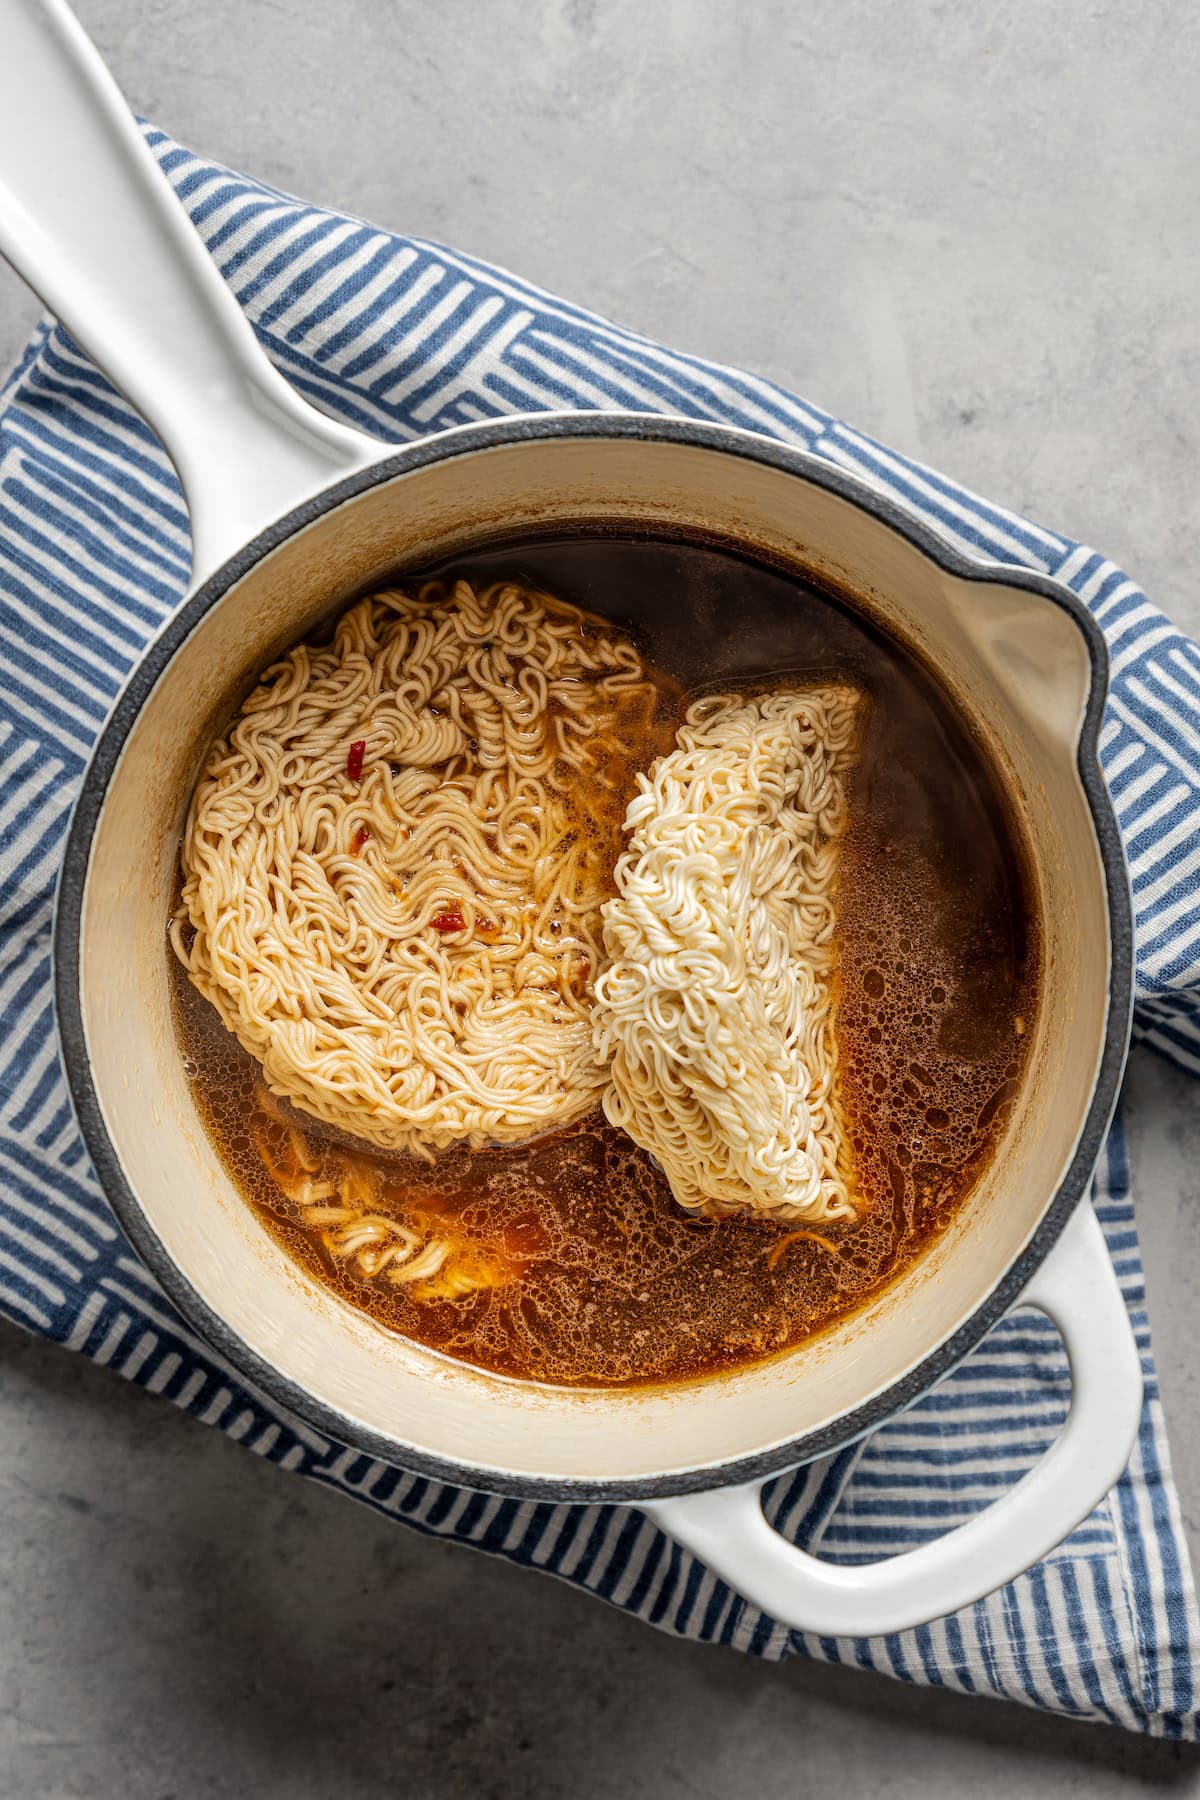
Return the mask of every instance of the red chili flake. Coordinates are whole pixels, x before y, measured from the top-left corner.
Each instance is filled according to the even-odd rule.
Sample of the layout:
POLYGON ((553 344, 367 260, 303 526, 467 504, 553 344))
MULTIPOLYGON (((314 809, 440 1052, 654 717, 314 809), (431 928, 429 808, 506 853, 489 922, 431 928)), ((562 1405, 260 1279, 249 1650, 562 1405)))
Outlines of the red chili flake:
POLYGON ((475 923, 475 933, 489 943, 495 941, 501 936, 499 926, 491 920, 481 917, 477 917, 475 923))
POLYGON ((435 915, 430 922, 433 929, 443 933, 459 932, 465 929, 465 920, 460 910, 451 909, 435 915))
POLYGON ((347 776, 352 781, 357 781, 361 779, 366 745, 366 740, 356 740, 350 744, 347 760, 347 776))
POLYGON ((354 833, 350 852, 356 857, 372 836, 370 829, 365 825, 360 825, 354 833))

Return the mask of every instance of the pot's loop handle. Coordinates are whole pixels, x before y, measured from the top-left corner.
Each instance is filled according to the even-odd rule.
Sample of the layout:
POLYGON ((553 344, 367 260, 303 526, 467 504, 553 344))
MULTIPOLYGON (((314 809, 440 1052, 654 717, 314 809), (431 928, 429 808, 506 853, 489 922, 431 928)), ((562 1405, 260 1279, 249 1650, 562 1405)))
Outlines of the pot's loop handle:
POLYGON ((0 0, 0 250, 159 434, 179 473, 193 520, 193 578, 208 573, 260 528, 343 473, 378 458, 383 447, 315 411, 275 371, 144 141, 118 89, 64 0, 0 0))
POLYGON ((1072 1377, 1072 1399, 1064 1429, 1041 1461, 991 1507, 933 1542, 880 1562, 862 1565, 831 1565, 792 1546, 766 1522, 758 1483, 650 1503, 644 1510, 666 1531, 745 1597, 788 1628, 830 1637, 868 1637, 903 1631, 959 1610, 1019 1576, 1060 1543, 1096 1506, 1120 1477, 1137 1434, 1142 1404, 1141 1358, 1100 1225, 1087 1202, 1081 1205, 1017 1304, 1042 1310, 1058 1325, 1066 1346, 1072 1377))

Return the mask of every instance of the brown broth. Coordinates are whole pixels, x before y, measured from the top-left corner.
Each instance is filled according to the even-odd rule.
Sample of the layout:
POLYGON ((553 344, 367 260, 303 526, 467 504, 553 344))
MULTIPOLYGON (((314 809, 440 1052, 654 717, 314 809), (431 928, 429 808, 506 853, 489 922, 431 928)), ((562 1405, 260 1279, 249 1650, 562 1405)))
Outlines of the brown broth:
MULTIPOLYGON (((841 850, 838 887, 840 1096, 854 1155, 859 1221, 806 1236, 748 1219, 701 1222, 682 1213, 653 1161, 599 1115, 521 1146, 439 1152, 432 1163, 383 1154, 282 1106, 325 1173, 356 1159, 378 1187, 377 1210, 422 1232, 452 1237, 466 1263, 502 1273, 504 1280, 449 1301, 365 1277, 332 1257, 263 1165, 262 1147, 277 1165, 288 1156, 288 1127, 260 1110, 257 1067, 170 958, 178 1031, 202 1118, 225 1165, 266 1226, 297 1261, 382 1325, 468 1362, 522 1378, 595 1387, 684 1380, 749 1362, 796 1343, 852 1312, 899 1275, 946 1226, 986 1166, 1020 1075, 1036 1004, 1040 952, 1020 835, 987 762, 931 679, 910 655, 836 597, 728 552, 660 540, 583 536, 492 547, 434 571, 480 581, 517 578, 631 626, 651 664, 664 671, 664 710, 679 709, 678 692, 734 679, 848 679, 869 694, 868 722, 848 791, 851 826, 841 850)), ((623 814, 633 775, 625 768, 590 808, 593 828, 623 814)))

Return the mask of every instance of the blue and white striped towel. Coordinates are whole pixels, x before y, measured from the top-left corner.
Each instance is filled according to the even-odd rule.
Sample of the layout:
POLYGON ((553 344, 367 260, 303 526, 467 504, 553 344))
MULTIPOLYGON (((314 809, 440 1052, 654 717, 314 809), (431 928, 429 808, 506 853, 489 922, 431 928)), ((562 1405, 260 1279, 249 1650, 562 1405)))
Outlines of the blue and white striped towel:
MULTIPOLYGON (((668 1632, 725 1643, 768 1659, 799 1653, 1170 1736, 1196 1736, 1194 1678, 1200 1634, 1156 1384, 1122 1131, 1113 1128, 1094 1192, 1143 1353, 1147 1402, 1131 1468, 1103 1505, 1051 1558, 993 1598, 923 1630, 863 1643, 791 1635, 737 1598, 630 1509, 519 1503, 436 1485, 328 1443, 250 1390, 184 1326, 128 1249, 102 1197, 71 1118, 53 1032, 49 961, 52 889, 69 808, 100 722, 139 651, 179 601, 189 573, 188 523, 175 477, 151 434, 59 328, 44 324, 4 389, 0 422, 0 1305, 10 1318, 106 1364, 283 1466, 351 1494, 410 1526, 555 1573, 668 1632)), ((1101 555, 996 507, 894 454, 760 378, 673 352, 467 257, 304 205, 199 159, 150 130, 149 141, 271 356, 298 388, 331 413, 393 441, 492 415, 566 406, 664 411, 754 428, 823 455, 886 488, 963 549, 1058 576, 1086 600, 1109 636, 1115 677, 1102 748, 1133 871, 1138 934, 1137 1033, 1169 1058, 1200 1074, 1200 653, 1101 555)), ((769 1506, 783 1530, 832 1558, 870 1558, 917 1542, 959 1521, 1014 1479, 1061 1425, 1069 1386, 1060 1342, 1040 1314, 1007 1320, 937 1392, 865 1444, 775 1482, 769 1506)))

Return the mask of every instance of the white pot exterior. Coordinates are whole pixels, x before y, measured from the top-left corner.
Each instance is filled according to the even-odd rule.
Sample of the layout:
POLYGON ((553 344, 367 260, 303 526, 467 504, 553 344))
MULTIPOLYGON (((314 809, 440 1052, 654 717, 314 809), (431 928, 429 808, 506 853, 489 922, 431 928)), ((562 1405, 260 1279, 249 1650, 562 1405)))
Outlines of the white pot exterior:
POLYGON ((893 1389, 955 1337, 1019 1261, 1075 1158, 1109 1036, 1109 893, 1093 815, 1076 760, 1093 684, 1092 653, 1074 615, 1037 592, 949 573, 881 519, 733 435, 629 421, 573 436, 566 420, 488 448, 467 435, 303 524, 244 574, 198 619, 139 707, 96 819, 83 895, 78 994, 92 1080, 109 1144, 161 1255, 253 1358, 362 1439, 400 1445, 417 1464, 478 1471, 476 1480, 517 1490, 544 1482, 629 1494, 648 1481, 684 1486, 761 1464, 802 1439, 829 1442, 881 1392, 893 1389), (584 525, 591 521, 703 534, 782 558, 840 584, 929 664, 984 742, 1028 829, 1043 941, 1043 985, 1019 1096, 990 1166, 950 1229, 893 1288, 839 1327, 756 1367, 656 1390, 589 1392, 532 1386, 474 1370, 381 1330, 295 1266, 239 1197, 199 1122, 174 1041, 163 926, 170 908, 182 810, 206 747, 256 673, 340 601, 401 569, 426 564, 492 533, 584 525))

